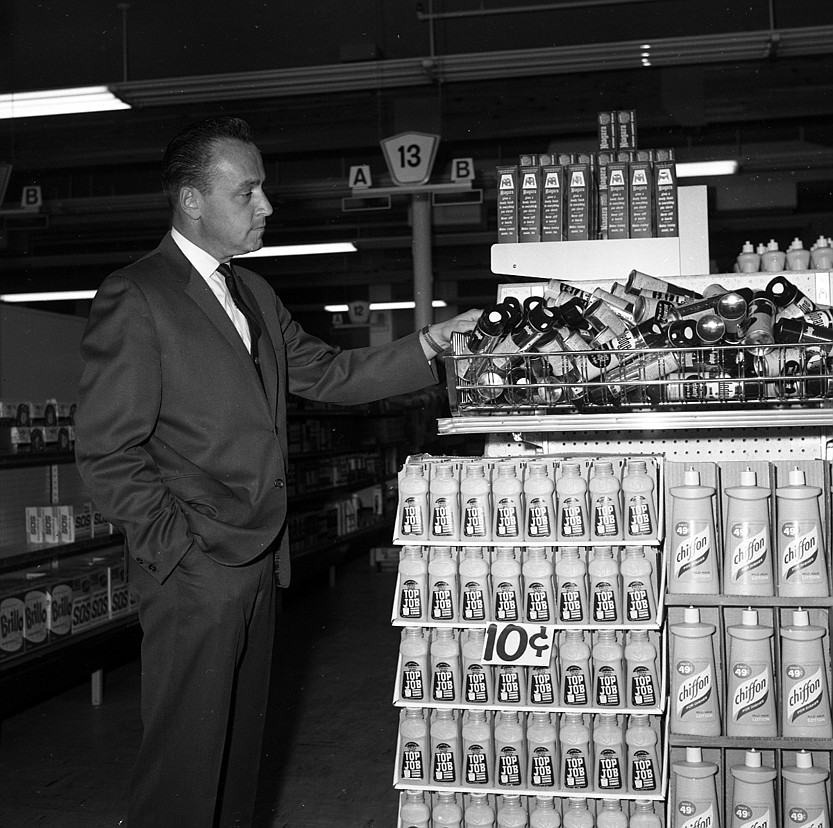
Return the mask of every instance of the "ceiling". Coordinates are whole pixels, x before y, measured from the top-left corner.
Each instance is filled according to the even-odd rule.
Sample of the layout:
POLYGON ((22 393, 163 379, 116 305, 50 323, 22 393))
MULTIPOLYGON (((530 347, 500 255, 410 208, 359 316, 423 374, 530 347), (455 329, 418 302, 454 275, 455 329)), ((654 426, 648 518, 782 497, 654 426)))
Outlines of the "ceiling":
POLYGON ((130 111, 0 121, 0 161, 14 165, 0 219, 0 286, 6 291, 95 287, 112 270, 154 246, 167 227, 168 211, 159 191, 159 163, 167 140, 186 123, 220 112, 246 117, 265 156, 268 193, 276 208, 265 239, 267 245, 346 238, 358 242, 360 254, 260 260, 257 266, 296 310, 319 306, 322 289, 333 302, 367 297, 370 286, 389 285, 394 298, 410 298, 412 273, 409 198, 396 197, 389 210, 347 213, 342 210, 351 165, 369 164, 377 186, 390 184, 379 143, 385 137, 417 129, 442 136, 431 181, 447 181, 452 158, 472 157, 483 204, 434 210, 435 295, 468 306, 494 298, 496 278, 489 273, 489 249, 495 241, 495 167, 525 152, 582 151, 597 149, 596 116, 600 110, 636 109, 640 147, 674 147, 679 161, 726 157, 740 160, 741 175, 708 183, 712 272, 729 271, 742 244, 777 238, 784 248, 797 235, 808 245, 820 234, 833 235, 833 4, 809 0, 560 0, 424 0, 422 4, 385 0, 299 2, 279 0, 220 2, 7 0, 0 5, 0 93, 104 83, 135 105, 130 111), (40 184, 45 202, 41 213, 19 213, 19 195, 26 184, 40 184), (642 66, 641 43, 652 43, 651 66, 642 66))

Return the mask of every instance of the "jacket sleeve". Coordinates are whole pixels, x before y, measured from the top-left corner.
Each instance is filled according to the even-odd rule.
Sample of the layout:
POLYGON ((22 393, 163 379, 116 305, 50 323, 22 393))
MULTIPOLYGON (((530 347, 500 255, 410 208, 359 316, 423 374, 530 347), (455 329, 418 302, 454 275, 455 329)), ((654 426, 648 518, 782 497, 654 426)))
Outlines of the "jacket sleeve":
POLYGON ((436 383, 438 376, 434 363, 426 359, 417 332, 383 345, 344 350, 340 350, 305 332, 278 300, 278 310, 285 346, 290 392, 305 398, 346 405, 370 402, 414 391, 436 383))
POLYGON ((161 481, 158 467, 144 447, 153 431, 161 403, 160 351, 152 316, 142 290, 130 279, 114 274, 104 281, 95 298, 81 346, 84 368, 80 384, 76 417, 76 458, 79 471, 91 497, 112 523, 125 533, 132 554, 158 581, 163 581, 194 542, 186 520, 172 494, 161 481))

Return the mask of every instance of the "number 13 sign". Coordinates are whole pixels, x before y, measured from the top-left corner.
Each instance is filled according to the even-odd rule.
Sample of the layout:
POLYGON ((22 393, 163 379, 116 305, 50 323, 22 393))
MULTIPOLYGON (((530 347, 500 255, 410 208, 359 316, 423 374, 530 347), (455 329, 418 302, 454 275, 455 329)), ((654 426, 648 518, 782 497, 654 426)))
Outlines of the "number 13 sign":
POLYGON ((382 140, 381 145, 389 172, 396 185, 422 185, 428 180, 431 174, 440 136, 416 132, 408 132, 399 134, 382 140))

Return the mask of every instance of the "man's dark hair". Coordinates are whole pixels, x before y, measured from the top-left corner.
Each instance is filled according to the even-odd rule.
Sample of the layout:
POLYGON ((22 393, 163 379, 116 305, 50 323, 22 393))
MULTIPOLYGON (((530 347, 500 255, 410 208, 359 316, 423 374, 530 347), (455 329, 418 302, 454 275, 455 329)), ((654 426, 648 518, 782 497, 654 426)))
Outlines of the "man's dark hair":
POLYGON ((253 140, 249 125, 243 119, 227 116, 197 122, 188 127, 171 140, 164 153, 162 172, 162 187, 172 208, 176 204, 180 188, 184 186, 192 186, 204 194, 210 192, 213 182, 213 170, 214 148, 217 142, 229 139, 251 144, 253 140))

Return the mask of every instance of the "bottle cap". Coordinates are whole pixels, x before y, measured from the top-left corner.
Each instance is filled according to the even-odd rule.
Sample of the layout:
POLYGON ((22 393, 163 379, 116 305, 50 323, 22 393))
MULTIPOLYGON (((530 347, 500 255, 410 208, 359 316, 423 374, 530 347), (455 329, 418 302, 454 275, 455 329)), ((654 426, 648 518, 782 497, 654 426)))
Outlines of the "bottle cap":
POLYGON ((690 747, 686 747, 686 762, 693 763, 698 763, 702 762, 702 749, 698 747, 690 747))
POLYGON ((690 606, 684 609, 684 623, 691 624, 696 624, 700 622, 700 613, 699 608, 690 606))
POLYGON ((700 472, 693 468, 684 470, 684 486, 700 486, 700 472))
POLYGON ((792 616, 792 625, 794 626, 805 627, 810 625, 809 620, 809 614, 807 610, 798 609, 793 611, 792 616))
POLYGON ((790 469, 788 475, 788 485, 793 486, 798 486, 805 485, 806 480, 804 471, 797 467, 796 468, 790 469))
POLYGON ((797 768, 808 769, 813 767, 813 762, 812 753, 802 750, 797 752, 795 759, 797 768))
POLYGON ((747 626, 756 626, 758 622, 758 612, 753 609, 747 609, 742 611, 742 625, 747 626))
POLYGON ((760 768, 762 765, 762 760, 761 753, 758 751, 753 749, 745 751, 745 766, 751 768, 760 768))
POLYGON ((748 468, 740 472, 740 486, 756 486, 757 482, 757 476, 756 472, 748 468))
POLYGON ((778 243, 773 239, 771 239, 767 245, 767 250, 770 251, 778 251, 779 249, 778 243))

